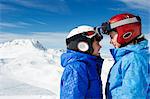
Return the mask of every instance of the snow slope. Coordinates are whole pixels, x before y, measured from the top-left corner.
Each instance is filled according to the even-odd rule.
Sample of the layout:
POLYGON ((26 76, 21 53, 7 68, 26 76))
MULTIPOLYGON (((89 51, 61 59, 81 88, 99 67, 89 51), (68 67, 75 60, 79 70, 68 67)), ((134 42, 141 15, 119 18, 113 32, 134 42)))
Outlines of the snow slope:
POLYGON ((57 55, 60 55, 61 51, 59 51, 51 50, 51 54, 49 51, 51 49, 47 50, 38 42, 39 41, 24 39, 21 39, 17 40, 11 41, 1 44, 0 45, 0 73, 1 77, 0 81, 8 81, 8 84, 6 83, 2 83, 5 85, 1 85, 0 88, 0 95, 6 95, 10 93, 6 91, 6 94, 4 89, 6 89, 6 88, 2 86, 7 86, 7 88, 7 89, 12 87, 10 86, 10 87, 6 85, 13 85, 14 86, 20 82, 24 84, 28 85, 33 87, 41 88, 46 89, 44 90, 49 90, 49 94, 47 95, 52 95, 57 96, 57 95, 59 91, 59 83, 61 74, 63 69, 61 67, 59 63, 59 56, 57 55), (12 83, 12 84, 9 82, 13 80, 12 79, 15 81, 19 81, 16 83, 12 83), (8 78, 9 79, 4 79, 4 78, 8 78))
MULTIPOLYGON (((26 39, 19 39, 11 41, 0 44, 0 95, 0 99, 7 99, 11 98, 20 99, 49 99, 59 98, 59 87, 61 75, 63 71, 63 69, 60 65, 60 56, 64 51, 65 50, 61 50, 47 49, 42 46, 39 41, 26 39)), ((113 62, 112 58, 106 58, 102 69, 102 74, 103 88, 105 88, 105 84, 107 79, 107 74, 113 63, 113 62)))

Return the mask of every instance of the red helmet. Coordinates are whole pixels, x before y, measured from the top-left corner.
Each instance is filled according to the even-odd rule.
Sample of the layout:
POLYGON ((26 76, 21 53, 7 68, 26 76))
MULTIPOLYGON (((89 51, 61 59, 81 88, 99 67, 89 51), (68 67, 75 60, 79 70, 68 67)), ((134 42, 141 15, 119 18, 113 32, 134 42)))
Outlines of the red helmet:
POLYGON ((141 34, 141 20, 139 16, 136 16, 132 14, 126 13, 122 14, 119 14, 112 17, 109 21, 110 22, 103 23, 102 26, 103 33, 104 33, 108 34, 110 31, 115 30, 118 34, 117 42, 121 44, 126 44, 128 43, 137 37, 141 34))

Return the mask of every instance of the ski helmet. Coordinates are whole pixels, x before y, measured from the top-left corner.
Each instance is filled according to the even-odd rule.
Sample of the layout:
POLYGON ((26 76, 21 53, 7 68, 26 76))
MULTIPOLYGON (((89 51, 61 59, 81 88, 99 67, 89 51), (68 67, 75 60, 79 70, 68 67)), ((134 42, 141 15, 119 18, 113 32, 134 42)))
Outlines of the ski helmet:
POLYGON ((109 21, 102 24, 101 29, 102 27, 102 32, 105 34, 109 34, 109 32, 113 30, 117 32, 118 33, 117 42, 121 44, 121 45, 125 45, 127 44, 136 38, 141 35, 141 20, 139 16, 136 16, 132 14, 126 13, 122 14, 119 14, 112 17, 109 21))
POLYGON ((95 38, 97 41, 100 41, 103 37, 100 33, 96 27, 92 27, 87 25, 82 25, 80 26, 79 26, 71 30, 69 34, 66 39, 66 44, 68 49, 79 51, 87 53, 92 54, 94 50, 93 49, 92 44, 95 38))

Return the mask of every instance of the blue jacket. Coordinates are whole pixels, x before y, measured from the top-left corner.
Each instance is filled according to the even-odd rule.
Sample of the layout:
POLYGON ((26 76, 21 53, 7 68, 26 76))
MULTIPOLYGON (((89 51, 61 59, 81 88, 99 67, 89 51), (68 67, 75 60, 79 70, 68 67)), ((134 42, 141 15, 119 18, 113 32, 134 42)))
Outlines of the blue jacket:
POLYGON ((100 76, 103 60, 102 58, 98 57, 83 53, 74 51, 72 50, 67 50, 67 52, 63 54, 62 53, 61 60, 61 65, 65 68, 61 79, 60 96, 61 99, 102 99, 102 84, 100 76))
POLYGON ((148 41, 146 40, 144 40, 135 45, 128 45, 128 46, 117 49, 111 49, 111 53, 115 61, 114 65, 112 67, 108 76, 108 80, 106 86, 106 93, 107 99, 150 99, 150 71, 149 58, 148 45, 148 41))

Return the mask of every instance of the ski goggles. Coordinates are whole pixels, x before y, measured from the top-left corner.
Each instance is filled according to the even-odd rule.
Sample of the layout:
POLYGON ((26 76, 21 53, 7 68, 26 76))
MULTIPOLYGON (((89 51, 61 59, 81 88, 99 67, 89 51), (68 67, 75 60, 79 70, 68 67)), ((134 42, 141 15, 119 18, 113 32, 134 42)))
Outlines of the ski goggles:
POLYGON ((99 41, 103 39, 103 36, 102 36, 100 31, 99 31, 97 27, 96 28, 95 26, 94 31, 83 32, 82 35, 88 37, 86 38, 90 38, 90 39, 95 36, 97 41, 99 41))
POLYGON ((137 17, 129 18, 113 23, 109 24, 111 23, 107 22, 102 23, 101 27, 98 28, 100 28, 100 32, 104 34, 109 34, 110 31, 120 26, 132 23, 141 22, 141 20, 139 16, 135 16, 137 17))

